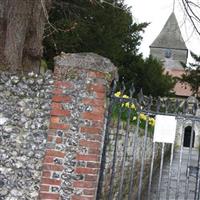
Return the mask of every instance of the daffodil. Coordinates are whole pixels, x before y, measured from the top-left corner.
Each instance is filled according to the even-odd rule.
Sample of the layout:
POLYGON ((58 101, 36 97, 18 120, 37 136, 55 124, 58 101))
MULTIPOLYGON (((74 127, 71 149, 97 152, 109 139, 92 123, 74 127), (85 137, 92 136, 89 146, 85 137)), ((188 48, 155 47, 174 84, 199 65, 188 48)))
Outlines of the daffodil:
POLYGON ((129 108, 130 107, 130 103, 128 102, 126 102, 125 105, 125 107, 129 108))
POLYGON ((126 95, 121 96, 124 98, 130 98, 128 97, 130 96, 126 95))
POLYGON ((147 120, 147 116, 143 113, 142 112, 139 116, 141 120, 147 121, 145 120, 147 120))
POLYGON ((119 91, 115 93, 114 96, 119 97, 121 96, 121 92, 119 91))
POLYGON ((134 104, 131 104, 131 109, 136 110, 136 108, 134 104))
POLYGON ((152 126, 156 125, 155 124, 155 119, 153 118, 149 118, 149 124, 152 126))
POLYGON ((134 122, 137 118, 135 115, 133 118, 133 120, 134 122))

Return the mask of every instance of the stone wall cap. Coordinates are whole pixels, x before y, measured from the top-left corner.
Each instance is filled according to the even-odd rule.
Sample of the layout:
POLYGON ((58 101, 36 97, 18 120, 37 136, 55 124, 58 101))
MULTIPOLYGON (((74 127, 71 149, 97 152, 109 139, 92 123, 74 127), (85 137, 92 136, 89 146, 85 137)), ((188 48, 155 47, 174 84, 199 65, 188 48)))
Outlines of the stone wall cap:
POLYGON ((92 70, 94 70, 106 73, 111 73, 115 72, 115 75, 116 77, 117 69, 114 65, 109 59, 94 53, 68 53, 60 52, 62 53, 58 56, 57 56, 54 58, 55 66, 64 67, 82 68, 92 70))

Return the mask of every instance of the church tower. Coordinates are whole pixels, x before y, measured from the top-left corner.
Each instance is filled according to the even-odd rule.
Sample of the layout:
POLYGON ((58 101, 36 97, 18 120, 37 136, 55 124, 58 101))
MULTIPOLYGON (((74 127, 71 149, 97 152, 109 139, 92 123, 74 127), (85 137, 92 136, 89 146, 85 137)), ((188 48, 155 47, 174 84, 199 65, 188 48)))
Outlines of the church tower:
MULTIPOLYGON (((181 62, 185 63, 187 62, 188 54, 188 50, 183 39, 175 14, 172 12, 160 33, 150 46, 150 54, 155 58, 162 61, 164 65, 165 71, 166 72, 167 72, 173 76, 180 77, 184 72, 184 70, 181 64, 181 62)), ((182 85, 179 83, 177 83, 174 89, 175 94, 178 96, 183 96, 183 97, 192 95, 191 94, 190 89, 188 86, 182 85)))

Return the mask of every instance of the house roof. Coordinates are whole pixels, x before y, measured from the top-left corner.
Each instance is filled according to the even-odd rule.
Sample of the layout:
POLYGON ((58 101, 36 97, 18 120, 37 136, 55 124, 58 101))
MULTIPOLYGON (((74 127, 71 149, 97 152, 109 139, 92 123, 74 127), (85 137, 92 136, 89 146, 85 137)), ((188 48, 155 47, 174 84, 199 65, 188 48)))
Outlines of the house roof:
MULTIPOLYGON (((177 96, 181 96, 186 97, 192 96, 192 93, 191 88, 188 84, 184 83, 185 84, 178 82, 175 85, 175 86, 173 90, 177 96)), ((181 76, 184 72, 184 70, 173 70, 167 69, 166 68, 165 73, 169 72, 167 73, 171 75, 174 77, 181 77, 181 76)))
POLYGON ((150 47, 161 48, 179 49, 182 49, 187 50, 187 48, 184 41, 182 36, 181 33, 176 17, 173 11, 172 13, 169 17, 166 23, 158 36, 150 46, 150 47))

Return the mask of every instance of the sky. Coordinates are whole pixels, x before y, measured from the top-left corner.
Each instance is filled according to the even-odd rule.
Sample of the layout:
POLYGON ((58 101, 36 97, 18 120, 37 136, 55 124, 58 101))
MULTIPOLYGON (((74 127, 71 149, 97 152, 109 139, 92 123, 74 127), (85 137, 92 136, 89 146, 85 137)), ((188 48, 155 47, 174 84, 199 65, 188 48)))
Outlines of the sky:
MULTIPOLYGON (((143 39, 140 48, 140 52, 142 52, 144 57, 147 57, 149 54, 149 47, 154 40, 158 35, 162 29, 173 10, 173 0, 125 0, 125 4, 126 4, 133 7, 131 9, 133 17, 134 20, 139 23, 146 22, 150 22, 150 25, 145 29, 145 33, 143 35, 143 39)), ((200 36, 197 35, 194 30, 189 20, 186 16, 184 10, 182 3, 181 5, 181 0, 175 0, 175 2, 174 11, 181 30, 182 35, 188 49, 188 50, 192 51, 198 55, 200 55, 200 36)), ((193 60, 189 56, 189 62, 193 60)), ((198 1, 200 0, 195 0, 198 1)))

